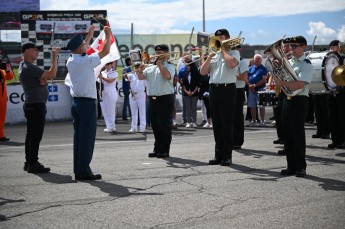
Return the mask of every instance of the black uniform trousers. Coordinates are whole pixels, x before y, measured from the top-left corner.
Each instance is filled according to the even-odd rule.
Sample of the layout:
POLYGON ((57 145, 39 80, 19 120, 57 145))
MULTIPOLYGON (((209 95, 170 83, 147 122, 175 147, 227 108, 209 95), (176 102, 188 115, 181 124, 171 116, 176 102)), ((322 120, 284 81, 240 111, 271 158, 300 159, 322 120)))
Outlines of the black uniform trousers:
POLYGON ((283 125, 282 118, 282 110, 284 98, 287 96, 282 92, 280 92, 278 96, 278 98, 277 105, 273 107, 273 110, 276 123, 276 127, 277 135, 278 139, 284 141, 283 125))
POLYGON ((27 121, 27 130, 25 142, 25 154, 26 162, 31 163, 37 163, 38 159, 39 146, 43 136, 45 124, 45 120, 47 111, 45 103, 24 103, 23 108, 25 117, 27 121))
POLYGON ((284 140, 285 140, 284 147, 286 151, 287 165, 288 169, 297 170, 305 169, 307 165, 306 164, 305 156, 306 150, 306 142, 304 122, 305 120, 305 115, 307 111, 308 100, 308 96, 296 96, 292 97, 285 97, 283 103, 283 118, 284 140))
POLYGON ((226 160, 232 158, 233 136, 233 123, 234 113, 236 98, 236 86, 234 82, 230 84, 211 84, 209 89, 210 103, 211 114, 213 125, 213 130, 215 141, 215 158, 218 160, 226 160))
POLYGON ((245 98, 245 89, 243 88, 237 88, 236 91, 236 99, 234 116, 233 137, 233 145, 236 146, 242 146, 244 142, 244 118, 243 109, 245 98))
POLYGON ((329 95, 329 110, 331 126, 331 137, 332 141, 335 145, 339 145, 344 143, 345 142, 345 87, 343 87, 344 89, 340 90, 337 94, 333 94, 329 95))
POLYGON ((313 97, 313 101, 315 116, 317 127, 317 133, 315 134, 322 135, 329 135, 330 133, 330 128, 329 109, 328 110, 329 102, 329 94, 314 94, 313 97))
POLYGON ((172 138, 172 121, 171 116, 174 103, 174 94, 168 94, 170 95, 156 96, 149 96, 149 115, 153 132, 155 138, 154 147, 154 152, 158 154, 165 154, 165 153, 169 154, 170 150, 170 146, 172 138))

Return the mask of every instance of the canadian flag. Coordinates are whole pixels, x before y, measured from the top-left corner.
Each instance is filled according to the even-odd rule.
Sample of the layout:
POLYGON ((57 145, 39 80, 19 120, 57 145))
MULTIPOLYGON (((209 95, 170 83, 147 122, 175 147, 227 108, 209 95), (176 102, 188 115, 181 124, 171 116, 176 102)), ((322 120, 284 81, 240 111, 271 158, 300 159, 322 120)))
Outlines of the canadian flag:
MULTIPOLYGON (((102 69, 105 65, 107 63, 120 59, 120 54, 117 46, 116 41, 112 33, 111 32, 110 41, 110 49, 109 54, 102 58, 101 60, 101 64, 97 66, 94 70, 95 78, 97 79, 102 69)), ((100 51, 103 49, 105 39, 105 35, 104 30, 102 30, 98 37, 95 40, 92 44, 87 51, 87 54, 90 55, 95 52, 100 51)), ((68 72, 65 79, 65 83, 67 86, 71 86, 71 82, 69 73, 68 72)), ((109 23, 109 21, 106 25, 110 27, 109 23)))
MULTIPOLYGON (((111 32, 110 41, 110 49, 109 54, 102 58, 101 60, 101 64, 95 68, 94 69, 95 77, 97 78, 105 64, 120 59, 120 54, 117 46, 116 41, 112 33, 111 32)), ((105 35, 104 30, 102 30, 98 37, 97 37, 89 48, 87 52, 88 56, 95 52, 100 51, 103 49, 105 39, 105 35)), ((109 21, 106 25, 110 27, 109 23, 109 21)))

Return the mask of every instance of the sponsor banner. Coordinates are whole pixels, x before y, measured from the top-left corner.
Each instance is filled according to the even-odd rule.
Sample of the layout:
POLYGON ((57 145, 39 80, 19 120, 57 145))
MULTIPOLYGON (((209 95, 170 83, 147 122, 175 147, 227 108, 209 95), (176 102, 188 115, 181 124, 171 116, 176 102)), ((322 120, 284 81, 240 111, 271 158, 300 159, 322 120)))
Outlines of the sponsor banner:
MULTIPOLYGON (((60 82, 55 84, 49 84, 48 87, 49 94, 47 104, 47 110, 46 121, 57 121, 72 120, 71 110, 71 106, 72 98, 70 94, 69 87, 60 82)), ((5 124, 15 124, 27 122, 24 116, 23 108, 24 98, 24 93, 21 85, 7 85, 8 97, 6 117, 5 124)), ((122 80, 118 80, 118 89, 119 97, 117 101, 116 108, 116 112, 117 117, 121 117, 124 98, 123 99, 124 95, 122 89, 122 80)), ((181 86, 177 83, 176 92, 176 97, 175 106, 177 111, 182 111, 182 90, 181 86)), ((200 105, 198 102, 198 108, 200 105)))
POLYGON ((43 33, 52 34, 54 31, 54 34, 67 34, 84 33, 88 33, 91 21, 36 21, 36 32, 39 33, 43 33))
MULTIPOLYGON (((71 106, 72 98, 69 92, 69 88, 63 84, 49 84, 48 87, 49 94, 47 104, 47 112, 46 119, 47 121, 68 120, 72 119, 70 108, 71 106)), ((24 93, 23 89, 21 85, 7 85, 8 97, 6 119, 5 123, 12 124, 21 123, 26 121, 23 110, 24 97, 24 93)))
POLYGON ((106 18, 107 14, 106 10, 78 11, 72 10, 74 11, 22 11, 21 14, 21 22, 24 23, 28 23, 31 21, 47 20, 54 21, 76 21, 93 20, 95 19, 102 22, 106 18))

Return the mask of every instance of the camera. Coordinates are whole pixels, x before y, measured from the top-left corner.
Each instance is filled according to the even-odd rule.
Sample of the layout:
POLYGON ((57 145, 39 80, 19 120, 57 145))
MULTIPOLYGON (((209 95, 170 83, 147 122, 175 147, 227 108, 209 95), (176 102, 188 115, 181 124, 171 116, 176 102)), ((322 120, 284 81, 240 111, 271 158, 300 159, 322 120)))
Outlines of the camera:
POLYGON ((6 70, 7 68, 7 64, 5 63, 0 63, 0 69, 2 70, 6 70))

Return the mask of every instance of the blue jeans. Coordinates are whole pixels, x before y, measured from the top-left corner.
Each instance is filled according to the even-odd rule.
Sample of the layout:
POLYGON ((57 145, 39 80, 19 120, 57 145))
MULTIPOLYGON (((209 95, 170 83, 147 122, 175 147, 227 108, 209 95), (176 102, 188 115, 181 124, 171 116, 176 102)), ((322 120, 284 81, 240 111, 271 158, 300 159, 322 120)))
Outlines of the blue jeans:
POLYGON ((45 119, 47 111, 45 103, 36 103, 32 104, 28 103, 24 103, 23 108, 25 117, 27 120, 27 130, 25 142, 25 152, 26 162, 30 163, 34 163, 38 161, 38 157, 39 145, 43 135, 45 124, 45 119))
POLYGON ((92 171, 89 165, 90 165, 93 155, 94 146, 96 133, 96 100, 89 98, 74 98, 72 102, 71 108, 71 112, 73 117, 74 135, 74 145, 73 149, 74 153, 74 171, 75 175, 80 176, 87 175, 93 172, 92 171))

